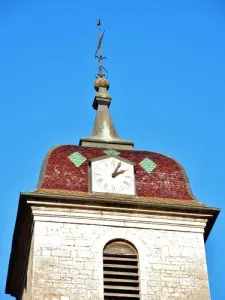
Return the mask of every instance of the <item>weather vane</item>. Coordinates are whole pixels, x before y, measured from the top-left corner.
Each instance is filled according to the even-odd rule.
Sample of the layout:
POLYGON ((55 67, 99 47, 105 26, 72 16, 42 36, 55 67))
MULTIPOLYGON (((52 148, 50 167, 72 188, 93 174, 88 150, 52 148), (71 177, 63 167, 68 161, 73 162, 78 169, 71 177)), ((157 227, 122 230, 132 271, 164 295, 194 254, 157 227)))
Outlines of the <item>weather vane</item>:
POLYGON ((103 66, 103 65, 102 61, 107 58, 102 56, 102 41, 104 36, 105 30, 102 34, 101 30, 100 25, 101 27, 101 22, 100 18, 97 22, 98 30, 98 45, 95 54, 95 60, 97 57, 99 64, 99 71, 96 77, 97 78, 101 78, 105 77, 104 71, 106 74, 108 73, 106 69, 103 66))

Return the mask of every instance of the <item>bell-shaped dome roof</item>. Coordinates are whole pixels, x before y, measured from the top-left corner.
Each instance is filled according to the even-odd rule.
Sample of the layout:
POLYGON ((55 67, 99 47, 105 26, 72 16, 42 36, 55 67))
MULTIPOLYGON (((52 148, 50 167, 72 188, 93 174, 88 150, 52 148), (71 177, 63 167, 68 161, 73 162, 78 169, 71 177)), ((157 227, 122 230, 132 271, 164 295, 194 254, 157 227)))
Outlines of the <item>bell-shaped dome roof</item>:
POLYGON ((120 150, 88 147, 69 145, 62 145, 54 148, 46 155, 43 164, 37 191, 46 193, 73 194, 88 194, 88 164, 91 159, 107 155, 112 155, 123 158, 135 163, 135 176, 137 195, 138 198, 149 198, 181 200, 183 204, 197 202, 194 197, 190 189, 188 180, 183 168, 176 161, 171 158, 161 154, 147 151, 127 150, 120 150))

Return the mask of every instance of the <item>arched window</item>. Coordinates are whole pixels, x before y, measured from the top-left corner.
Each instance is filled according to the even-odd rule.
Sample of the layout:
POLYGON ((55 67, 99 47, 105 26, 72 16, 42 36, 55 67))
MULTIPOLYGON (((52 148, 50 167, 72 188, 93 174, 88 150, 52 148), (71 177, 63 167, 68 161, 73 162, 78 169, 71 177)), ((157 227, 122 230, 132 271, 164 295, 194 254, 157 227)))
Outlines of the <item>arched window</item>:
POLYGON ((139 292, 139 283, 138 260, 138 255, 137 251, 134 246, 127 242, 123 240, 115 240, 108 243, 105 247, 103 253, 104 289, 104 300, 119 300, 131 299, 135 300, 140 299, 139 292))

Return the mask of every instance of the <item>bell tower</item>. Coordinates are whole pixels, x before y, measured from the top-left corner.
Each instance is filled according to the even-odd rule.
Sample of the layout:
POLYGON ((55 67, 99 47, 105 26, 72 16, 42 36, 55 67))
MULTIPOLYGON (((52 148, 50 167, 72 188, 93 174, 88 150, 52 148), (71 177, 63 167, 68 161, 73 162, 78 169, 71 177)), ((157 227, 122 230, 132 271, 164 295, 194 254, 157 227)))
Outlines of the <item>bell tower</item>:
POLYGON ((120 138, 116 130, 110 115, 109 81, 104 77, 105 70, 103 66, 102 43, 104 35, 100 29, 100 21, 98 21, 99 35, 96 56, 99 66, 99 71, 94 85, 96 92, 93 103, 96 115, 93 131, 90 137, 80 139, 79 145, 63 145, 52 148, 44 159, 37 188, 33 191, 20 194, 19 203, 12 244, 6 287, 6 292, 19 300, 119 300, 134 299, 149 300, 176 299, 209 300, 210 296, 205 251, 205 242, 219 213, 219 209, 207 206, 197 201, 190 189, 188 179, 182 166, 175 160, 162 154, 149 151, 134 150, 134 143, 120 138))

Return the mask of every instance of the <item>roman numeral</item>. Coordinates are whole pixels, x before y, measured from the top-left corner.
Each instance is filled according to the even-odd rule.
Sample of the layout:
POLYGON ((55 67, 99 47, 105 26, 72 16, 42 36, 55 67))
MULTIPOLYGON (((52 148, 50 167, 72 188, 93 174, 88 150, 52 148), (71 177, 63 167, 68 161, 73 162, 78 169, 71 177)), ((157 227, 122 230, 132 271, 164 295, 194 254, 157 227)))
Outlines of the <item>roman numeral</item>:
POLYGON ((112 185, 112 192, 115 193, 116 193, 116 189, 114 185, 112 185))

